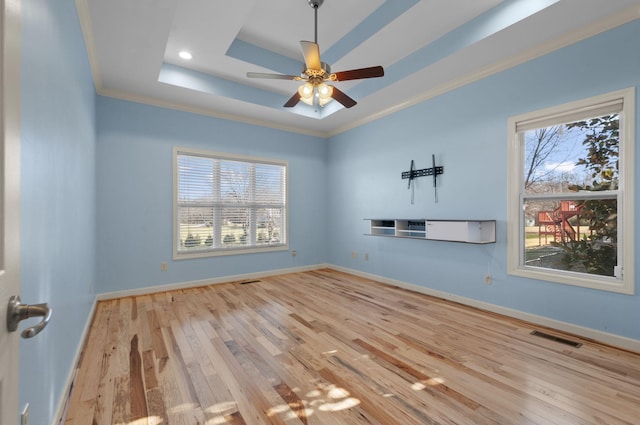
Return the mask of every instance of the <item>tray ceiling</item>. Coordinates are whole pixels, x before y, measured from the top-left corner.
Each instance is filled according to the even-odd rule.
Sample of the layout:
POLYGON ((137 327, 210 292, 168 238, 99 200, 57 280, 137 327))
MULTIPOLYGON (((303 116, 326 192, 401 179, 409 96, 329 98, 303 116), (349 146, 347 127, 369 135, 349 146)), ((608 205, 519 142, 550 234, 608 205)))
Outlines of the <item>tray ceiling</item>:
POLYGON ((640 17, 640 0, 326 0, 318 12, 318 41, 322 59, 335 71, 381 65, 385 68, 385 77, 334 83, 359 103, 347 110, 334 101, 317 110, 300 102, 295 108, 282 108, 301 83, 295 81, 250 79, 245 76, 248 71, 299 75, 302 65, 299 40, 314 40, 314 12, 306 0, 249 0, 228 2, 205 0, 76 0, 97 90, 100 94, 321 136, 336 134, 589 36, 640 17), (177 55, 182 49, 191 52, 194 58, 186 62, 177 55))

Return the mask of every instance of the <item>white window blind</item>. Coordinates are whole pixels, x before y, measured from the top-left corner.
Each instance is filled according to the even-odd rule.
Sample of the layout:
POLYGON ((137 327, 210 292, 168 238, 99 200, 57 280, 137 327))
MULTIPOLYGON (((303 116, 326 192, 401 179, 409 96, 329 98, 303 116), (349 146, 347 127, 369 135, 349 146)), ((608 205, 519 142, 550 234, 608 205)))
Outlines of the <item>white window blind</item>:
POLYGON ((286 249, 287 241, 286 229, 287 207, 287 162, 282 161, 178 149, 175 155, 176 166, 175 181, 175 253, 177 257, 200 256, 248 252, 277 248, 286 249))
POLYGON ((568 111, 565 110, 551 113, 520 121, 516 123, 516 132, 520 133, 526 131, 560 124, 573 122, 590 118, 595 117, 612 114, 617 114, 623 110, 624 102, 623 98, 619 98, 598 103, 592 105, 588 105, 568 111))

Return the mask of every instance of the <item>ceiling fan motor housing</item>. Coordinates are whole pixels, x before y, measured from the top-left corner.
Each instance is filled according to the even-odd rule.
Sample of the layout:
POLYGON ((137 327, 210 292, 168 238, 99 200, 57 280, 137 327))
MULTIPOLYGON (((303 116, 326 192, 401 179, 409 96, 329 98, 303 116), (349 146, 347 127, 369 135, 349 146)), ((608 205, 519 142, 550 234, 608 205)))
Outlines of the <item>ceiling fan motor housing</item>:
POLYGON ((321 62, 321 69, 316 70, 307 68, 303 64, 302 70, 301 77, 306 79, 314 85, 319 84, 328 79, 331 79, 331 68, 326 62, 321 62))

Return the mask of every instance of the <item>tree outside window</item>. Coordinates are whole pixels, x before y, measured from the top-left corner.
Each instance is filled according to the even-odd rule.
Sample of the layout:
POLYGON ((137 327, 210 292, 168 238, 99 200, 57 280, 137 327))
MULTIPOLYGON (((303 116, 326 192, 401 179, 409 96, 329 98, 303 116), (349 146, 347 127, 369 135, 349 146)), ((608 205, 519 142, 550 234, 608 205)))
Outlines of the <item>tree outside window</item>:
POLYGON ((634 294, 634 254, 633 237, 634 197, 635 89, 628 89, 510 118, 508 185, 508 272, 513 275, 628 294, 634 294))
MULTIPOLYGON (((525 146, 525 166, 523 179, 525 193, 542 194, 597 192, 617 190, 619 177, 618 163, 619 151, 619 114, 612 114, 600 117, 530 130, 524 134, 525 146)), ((525 202, 525 214, 531 226, 526 226, 525 233, 528 242, 525 246, 525 257, 528 264, 543 267, 609 276, 614 276, 617 263, 617 199, 577 199, 573 196, 560 199, 555 197, 548 199, 538 197, 534 200, 525 202)))

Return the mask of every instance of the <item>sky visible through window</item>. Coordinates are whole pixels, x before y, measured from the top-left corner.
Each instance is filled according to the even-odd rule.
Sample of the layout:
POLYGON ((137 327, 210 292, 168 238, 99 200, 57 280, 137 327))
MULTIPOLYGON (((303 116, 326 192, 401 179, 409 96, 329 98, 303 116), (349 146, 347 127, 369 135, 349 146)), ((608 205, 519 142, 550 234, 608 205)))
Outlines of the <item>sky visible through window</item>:
POLYGON ((524 159, 523 176, 524 197, 522 205, 524 213, 524 262, 529 266, 572 271, 610 276, 614 275, 617 262, 617 200, 609 197, 581 199, 581 193, 590 192, 594 194, 618 189, 619 127, 619 116, 614 114, 524 131, 524 159))
POLYGON ((525 157, 524 178, 525 194, 544 193, 554 193, 568 191, 570 186, 578 186, 585 187, 591 185, 594 179, 599 180, 598 176, 594 177, 584 164, 579 163, 580 158, 589 161, 589 148, 583 144, 589 131, 592 131, 581 127, 570 127, 570 124, 562 124, 526 131, 524 135, 525 146, 524 153, 525 157))

